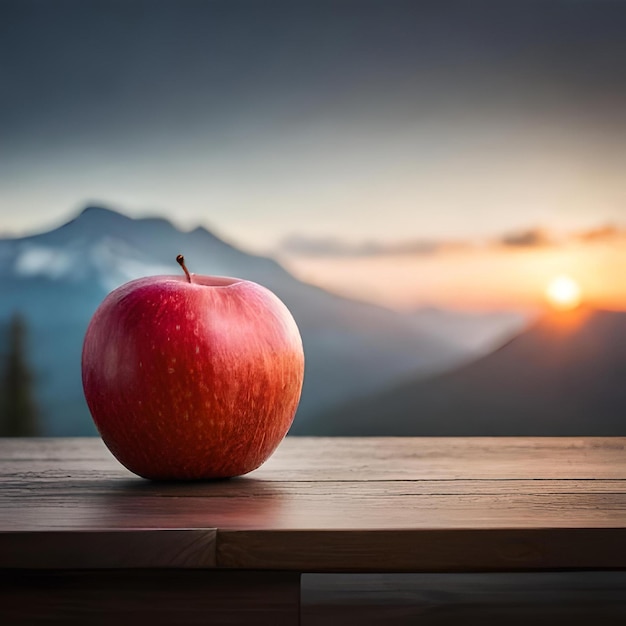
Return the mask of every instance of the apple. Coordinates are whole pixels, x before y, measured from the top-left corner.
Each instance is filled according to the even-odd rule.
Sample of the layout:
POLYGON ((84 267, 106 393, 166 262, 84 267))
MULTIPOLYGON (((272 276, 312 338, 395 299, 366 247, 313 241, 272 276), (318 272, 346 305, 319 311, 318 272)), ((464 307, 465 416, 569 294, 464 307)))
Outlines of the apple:
POLYGON ((140 476, 154 480, 226 478, 245 474, 257 468, 269 458, 289 430, 299 402, 304 374, 304 357, 300 333, 287 307, 269 290, 253 282, 234 278, 189 274, 182 255, 177 257, 186 276, 155 276, 136 279, 110 292, 96 311, 86 331, 82 355, 82 375, 85 398, 97 428, 106 446, 125 467, 140 476))

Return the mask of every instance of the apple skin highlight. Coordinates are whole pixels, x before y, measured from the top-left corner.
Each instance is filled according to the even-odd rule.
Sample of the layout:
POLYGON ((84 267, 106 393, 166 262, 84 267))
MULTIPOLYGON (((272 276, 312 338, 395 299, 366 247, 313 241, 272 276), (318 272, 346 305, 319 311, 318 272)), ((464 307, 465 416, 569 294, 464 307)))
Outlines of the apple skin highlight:
POLYGON ((254 470, 269 458, 289 430, 299 402, 304 374, 304 357, 301 338, 295 322, 285 305, 270 291, 256 283, 237 279, 194 275, 191 283, 183 276, 153 276, 132 281, 109 293, 95 313, 86 332, 82 355, 82 373, 85 398, 101 437, 114 456, 131 471, 143 477, 158 480, 185 480, 234 477, 254 470))

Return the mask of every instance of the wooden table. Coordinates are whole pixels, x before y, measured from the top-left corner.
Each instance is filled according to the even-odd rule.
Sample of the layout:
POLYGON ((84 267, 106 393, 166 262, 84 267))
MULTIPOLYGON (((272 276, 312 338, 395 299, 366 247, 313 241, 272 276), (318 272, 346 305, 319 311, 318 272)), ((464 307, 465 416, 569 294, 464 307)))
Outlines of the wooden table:
POLYGON ((138 624, 298 624, 301 574, 307 572, 501 572, 594 569, 626 569, 626 439, 622 438, 335 438, 287 438, 266 465, 246 477, 226 481, 198 483, 152 483, 134 476, 117 463, 98 439, 0 439, 0 623, 5 624, 138 624))

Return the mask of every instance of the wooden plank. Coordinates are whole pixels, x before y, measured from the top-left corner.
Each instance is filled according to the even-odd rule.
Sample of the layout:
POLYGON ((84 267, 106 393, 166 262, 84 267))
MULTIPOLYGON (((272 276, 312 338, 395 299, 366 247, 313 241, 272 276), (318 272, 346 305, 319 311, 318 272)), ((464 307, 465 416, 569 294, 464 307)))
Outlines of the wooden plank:
POLYGON ((36 437, 34 438, 0 438, 0 463, 11 460, 30 461, 63 461, 68 459, 89 461, 96 459, 114 460, 100 437, 79 437, 55 438, 36 437))
POLYGON ((0 532, 0 568, 51 569, 172 568, 215 568, 216 533, 214 529, 200 530, 166 530, 150 531, 146 530, 124 531, 85 531, 0 532))
MULTIPOLYGON (((263 481, 387 480, 520 479, 626 479, 626 438, 343 438, 287 437, 266 464, 249 475, 263 481)), ((23 470, 22 462, 29 463, 31 471, 38 472, 66 468, 70 470, 101 471, 115 470, 119 476, 132 477, 110 454, 98 438, 77 439, 13 440, 0 438, 0 476, 17 467, 14 462, 23 470)))
POLYGON ((530 573, 464 574, 310 574, 302 576, 301 626, 330 626, 352 624, 367 626, 390 624, 394 626, 458 626, 462 624, 479 624, 483 626, 529 626, 547 626, 590 623, 620 626, 626 623, 626 572, 536 572, 530 573))
POLYGON ((626 494, 626 480, 589 479, 585 480, 524 479, 508 480, 468 480, 336 481, 266 481, 248 477, 243 477, 227 481, 186 483, 154 483, 131 481, 114 477, 109 473, 102 472, 95 476, 79 474, 58 476, 23 474, 3 477, 0 501, 9 502, 17 498, 26 502, 32 499, 52 498, 52 499, 126 496, 172 498, 218 498, 222 497, 239 498, 306 497, 340 496, 345 497, 376 498, 382 496, 401 497, 415 495, 539 495, 596 493, 613 494, 626 494))
POLYGON ((217 531, 217 566, 223 568, 258 568, 284 570, 295 569, 305 572, 451 572, 532 571, 570 569, 626 569, 626 529, 533 529, 424 530, 420 531, 306 531, 217 531))
MULTIPOLYGON (((398 480, 407 479, 465 479, 602 478, 626 479, 626 438, 460 438, 456 437, 432 438, 311 438, 287 438, 271 460, 256 472, 255 476, 276 479, 283 471, 304 472, 314 471, 318 481, 324 471, 333 479, 363 480, 380 479, 398 480)), ((294 480, 301 476, 292 474, 286 479, 294 480)))
POLYGON ((122 624, 149 624, 153 626, 189 626, 212 624, 230 626, 295 626, 299 623, 300 579, 299 574, 278 572, 238 572, 191 570, 136 570, 60 571, 56 572, 0 570, 0 623, 15 626, 37 625, 82 626, 118 626, 122 624))
POLYGON ((17 498, 0 508, 0 530, 7 531, 149 529, 215 528, 222 530, 349 530, 460 528, 607 528, 626 527, 626 494, 621 493, 442 495, 369 496, 365 493, 348 497, 341 494, 315 496, 286 494, 255 498, 231 497, 194 498, 130 497, 126 496, 102 497, 17 498))

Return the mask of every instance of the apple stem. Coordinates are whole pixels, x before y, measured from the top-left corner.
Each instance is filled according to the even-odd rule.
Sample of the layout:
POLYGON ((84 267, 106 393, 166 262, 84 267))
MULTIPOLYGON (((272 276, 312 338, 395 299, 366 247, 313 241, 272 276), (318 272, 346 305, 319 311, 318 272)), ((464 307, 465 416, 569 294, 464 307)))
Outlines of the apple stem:
POLYGON ((179 254, 176 258, 176 260, 183 270, 186 276, 188 282, 190 283, 192 282, 190 273, 189 272, 185 264, 185 260, 183 255, 179 254))

